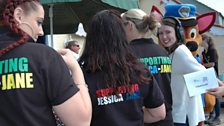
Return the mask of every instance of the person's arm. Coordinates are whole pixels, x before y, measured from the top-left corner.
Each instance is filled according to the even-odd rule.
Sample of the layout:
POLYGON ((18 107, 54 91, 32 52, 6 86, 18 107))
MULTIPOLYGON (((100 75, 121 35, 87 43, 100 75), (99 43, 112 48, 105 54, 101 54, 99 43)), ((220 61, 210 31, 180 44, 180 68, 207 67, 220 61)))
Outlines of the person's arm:
POLYGON ((214 67, 215 65, 215 63, 214 62, 210 62, 208 63, 203 63, 203 67, 204 66, 207 68, 214 67))
POLYGON ((159 87, 157 82, 153 76, 151 76, 151 83, 149 85, 149 93, 148 93, 146 98, 145 96, 144 103, 143 111, 144 113, 144 122, 147 123, 151 123, 159 121, 165 119, 166 115, 166 111, 164 101, 164 97, 159 87))
POLYGON ((207 90, 209 94, 213 95, 217 97, 221 97, 224 96, 224 86, 219 86, 221 87, 209 89, 207 90))
POLYGON ((144 122, 147 123, 151 123, 159 121, 165 119, 166 115, 165 105, 163 103, 161 106, 154 108, 145 108, 145 107, 143 108, 144 114, 144 122))
POLYGON ((67 49, 63 49, 58 51, 62 56, 67 65, 71 71, 74 82, 80 90, 80 91, 63 103, 59 105, 53 106, 53 108, 63 123, 67 126, 89 126, 90 124, 92 113, 91 99, 90 98, 87 85, 85 83, 84 77, 81 69, 77 61, 75 60, 74 59, 71 51, 67 49))
POLYGON ((221 81, 217 79, 220 87, 216 88, 209 89, 207 90, 209 94, 211 94, 217 97, 221 97, 224 96, 224 83, 221 81))

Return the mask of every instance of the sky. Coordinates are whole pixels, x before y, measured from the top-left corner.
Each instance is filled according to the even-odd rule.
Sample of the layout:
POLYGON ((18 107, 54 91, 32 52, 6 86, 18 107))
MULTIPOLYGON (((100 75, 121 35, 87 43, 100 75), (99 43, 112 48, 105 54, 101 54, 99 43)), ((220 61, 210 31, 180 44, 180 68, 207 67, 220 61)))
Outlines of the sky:
POLYGON ((224 0, 196 0, 208 6, 217 11, 222 13, 223 17, 224 15, 224 0))

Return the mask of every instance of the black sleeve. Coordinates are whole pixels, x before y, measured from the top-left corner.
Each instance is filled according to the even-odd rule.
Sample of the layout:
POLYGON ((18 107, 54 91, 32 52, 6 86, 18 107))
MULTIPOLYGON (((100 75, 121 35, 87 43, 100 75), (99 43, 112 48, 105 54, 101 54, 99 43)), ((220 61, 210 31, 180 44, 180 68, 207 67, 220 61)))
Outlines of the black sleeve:
MULTIPOLYGON (((48 98, 52 105, 58 105, 64 102, 71 97, 76 93, 79 91, 78 87, 75 85, 71 75, 70 74, 69 70, 61 56, 55 51, 52 49, 53 50, 48 53, 50 53, 50 57, 48 57, 44 63, 42 70, 44 74, 43 76, 45 76, 45 86, 48 98)), ((72 58, 71 60, 73 60, 72 58)))
POLYGON ((156 81, 152 75, 151 79, 152 79, 150 84, 149 85, 149 90, 147 95, 144 100, 144 106, 147 108, 155 108, 161 106, 164 102, 164 97, 159 87, 158 86, 157 82, 156 81))
POLYGON ((210 58, 209 62, 218 62, 218 54, 216 50, 211 50, 209 54, 210 58))
POLYGON ((215 64, 214 68, 216 72, 217 75, 219 75, 218 68, 218 55, 217 50, 213 49, 214 50, 210 50, 208 56, 209 54, 210 60, 209 58, 209 62, 214 62, 215 64))

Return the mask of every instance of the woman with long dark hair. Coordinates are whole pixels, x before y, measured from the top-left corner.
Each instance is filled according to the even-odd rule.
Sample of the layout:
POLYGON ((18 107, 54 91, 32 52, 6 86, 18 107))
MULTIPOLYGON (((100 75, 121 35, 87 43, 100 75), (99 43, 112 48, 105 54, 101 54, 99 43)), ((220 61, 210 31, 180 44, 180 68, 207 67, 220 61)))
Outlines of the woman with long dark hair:
POLYGON ((181 25, 181 23, 177 18, 173 17, 164 17, 161 22, 161 26, 158 30, 158 38, 161 45, 163 47, 168 51, 172 62, 171 83, 172 98, 173 98, 172 112, 174 124, 174 126, 197 126, 199 122, 203 121, 205 117, 204 116, 204 112, 202 103, 201 99, 201 95, 197 95, 190 97, 188 93, 187 87, 183 75, 194 72, 202 70, 206 70, 205 69, 200 63, 198 63, 184 43, 185 43, 183 29, 181 25))
POLYGON ((164 98, 153 77, 143 63, 142 65, 132 53, 130 49, 127 41, 122 19, 117 11, 109 10, 103 10, 95 15, 88 26, 85 49, 80 59, 84 73, 85 78, 89 88, 92 102, 93 112, 91 126, 101 126, 105 125, 110 126, 144 126, 143 120, 147 122, 154 122, 165 118, 164 98))

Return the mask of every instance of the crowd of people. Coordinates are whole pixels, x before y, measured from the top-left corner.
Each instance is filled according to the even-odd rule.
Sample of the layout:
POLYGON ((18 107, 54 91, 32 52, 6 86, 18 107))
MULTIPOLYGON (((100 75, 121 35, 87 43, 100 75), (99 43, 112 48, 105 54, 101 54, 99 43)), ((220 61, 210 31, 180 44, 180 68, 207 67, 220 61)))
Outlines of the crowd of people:
MULTIPOLYGON (((52 48, 42 44, 35 43, 39 37, 44 35, 42 26, 44 19, 44 8, 38 0, 0 0, 0 91, 0 125, 5 126, 22 126, 26 125, 33 126, 54 126, 58 125, 73 126, 101 126, 105 125, 110 126, 198 126, 205 118, 201 95, 197 95, 190 97, 183 76, 185 74, 203 70, 210 67, 214 67, 218 73, 218 56, 213 44, 209 37, 204 34, 202 46, 204 47, 203 56, 203 64, 200 64, 193 56, 190 51, 186 46, 183 32, 180 31, 182 27, 180 21, 174 17, 163 17, 161 22, 156 21, 154 15, 148 15, 143 11, 139 9, 131 9, 123 13, 113 10, 103 10, 95 14, 88 25, 85 48, 81 56, 74 59, 74 53, 78 54, 79 44, 75 41, 68 42, 66 48, 56 51, 52 48), (156 30, 159 43, 158 45, 149 35, 155 33, 156 30), (56 124, 55 116, 64 124, 56 124)), ((220 86, 218 88, 208 89, 208 93, 217 97, 224 96, 224 85, 221 81, 217 80, 220 86)), ((212 123, 220 121, 219 117, 220 113, 220 103, 217 98, 214 110, 215 116, 207 123, 212 123)))

